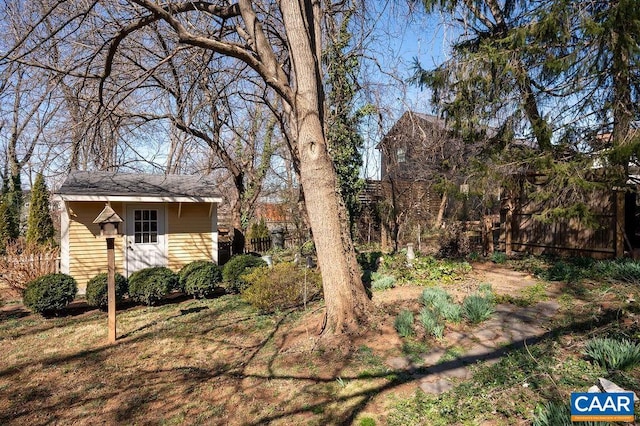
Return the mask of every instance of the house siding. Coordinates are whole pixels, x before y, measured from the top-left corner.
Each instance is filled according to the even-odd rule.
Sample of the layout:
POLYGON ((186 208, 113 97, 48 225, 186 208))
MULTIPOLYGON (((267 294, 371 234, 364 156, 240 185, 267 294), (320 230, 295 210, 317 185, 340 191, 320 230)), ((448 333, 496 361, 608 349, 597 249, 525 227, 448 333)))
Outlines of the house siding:
MULTIPOLYGON (((68 202, 69 215, 68 230, 68 273, 77 280, 80 294, 85 294, 87 282, 96 275, 107 271, 107 253, 105 239, 99 237, 100 233, 99 225, 92 223, 104 207, 104 202, 68 202)), ((115 252, 116 272, 123 273, 123 238, 115 238, 115 252)), ((124 216, 122 203, 111 203, 112 207, 118 215, 124 216)))
MULTIPOLYGON (((177 271, 187 264, 195 260, 202 260, 217 261, 217 256, 214 256, 214 244, 216 240, 217 232, 212 233, 215 222, 209 214, 211 207, 209 203, 199 203, 191 204, 183 203, 181 209, 179 204, 169 204, 167 209, 168 221, 168 268, 177 271)), ((215 205, 211 214, 216 215, 215 205)))
MULTIPOLYGON (((169 203, 166 210, 167 266, 177 272, 185 265, 195 260, 211 260, 217 263, 217 237, 216 204, 212 208, 211 203, 181 203, 169 203)), ((104 208, 104 202, 86 202, 67 202, 67 211, 62 215, 70 214, 62 220, 66 224, 62 241, 63 272, 68 273, 77 280, 80 294, 85 294, 87 282, 96 275, 107 271, 106 241, 99 236, 101 228, 92 222, 104 208)), ((124 274, 125 258, 124 248, 125 237, 117 237, 115 241, 115 256, 116 272, 124 274)), ((111 207, 126 221, 126 205, 122 202, 112 202, 111 207)), ((122 223, 119 232, 124 233, 126 229, 126 223, 122 223)))

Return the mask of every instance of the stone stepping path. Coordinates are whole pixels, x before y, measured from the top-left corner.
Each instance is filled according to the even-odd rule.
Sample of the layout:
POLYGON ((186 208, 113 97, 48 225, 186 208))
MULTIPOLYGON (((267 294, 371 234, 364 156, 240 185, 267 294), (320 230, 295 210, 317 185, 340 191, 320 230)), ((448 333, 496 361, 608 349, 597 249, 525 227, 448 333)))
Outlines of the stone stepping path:
POLYGON ((463 348, 464 354, 453 360, 441 362, 442 357, 447 353, 447 348, 438 348, 422 356, 421 362, 415 364, 409 357, 394 357, 386 360, 387 365, 396 370, 409 371, 415 378, 419 386, 425 393, 438 394, 448 391, 453 387, 456 381, 467 379, 471 375, 469 366, 481 361, 488 363, 497 363, 508 351, 516 349, 543 336, 548 331, 543 326, 555 315, 559 308, 558 302, 553 301, 544 301, 530 307, 523 308, 511 305, 497 305, 495 314, 488 320, 478 325, 474 330, 467 332, 461 332, 457 331, 445 333, 443 340, 447 342, 448 347, 463 348))

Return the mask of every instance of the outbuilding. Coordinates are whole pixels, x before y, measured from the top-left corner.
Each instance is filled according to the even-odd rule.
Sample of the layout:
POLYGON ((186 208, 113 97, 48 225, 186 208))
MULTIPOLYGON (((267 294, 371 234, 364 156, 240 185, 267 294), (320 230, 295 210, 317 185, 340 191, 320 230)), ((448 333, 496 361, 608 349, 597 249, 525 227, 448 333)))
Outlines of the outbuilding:
POLYGON ((217 187, 212 178, 192 175, 170 175, 128 174, 112 172, 72 172, 57 192, 58 199, 62 202, 60 261, 61 272, 72 275, 78 282, 80 293, 84 293, 87 281, 99 273, 106 272, 107 258, 104 240, 100 238, 100 226, 93 222, 107 204, 123 219, 118 232, 122 235, 115 240, 116 261, 116 271, 126 276, 140 269, 153 266, 166 266, 175 271, 194 260, 208 260, 218 263, 217 211, 222 198, 216 191, 217 187))

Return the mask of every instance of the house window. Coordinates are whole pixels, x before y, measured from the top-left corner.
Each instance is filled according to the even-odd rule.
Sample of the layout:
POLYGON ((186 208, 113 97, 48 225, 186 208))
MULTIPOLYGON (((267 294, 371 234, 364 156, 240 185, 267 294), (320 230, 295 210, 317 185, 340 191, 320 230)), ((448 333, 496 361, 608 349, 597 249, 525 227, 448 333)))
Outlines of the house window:
POLYGON ((397 148, 397 159, 398 163, 404 163, 406 160, 406 150, 404 147, 401 147, 397 148))
POLYGON ((136 209, 134 212, 134 235, 135 243, 158 243, 158 210, 139 209, 141 210, 136 209))

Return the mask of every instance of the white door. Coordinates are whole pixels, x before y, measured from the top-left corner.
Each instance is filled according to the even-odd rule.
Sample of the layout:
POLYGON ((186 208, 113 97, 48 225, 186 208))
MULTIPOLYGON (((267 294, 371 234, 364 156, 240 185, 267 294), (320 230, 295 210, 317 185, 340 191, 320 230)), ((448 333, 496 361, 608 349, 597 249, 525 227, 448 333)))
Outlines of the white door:
POLYGON ((161 204, 151 204, 147 205, 128 205, 126 216, 126 245, 125 268, 128 276, 135 271, 152 266, 166 266, 167 262, 166 249, 165 220, 165 207, 161 204))

